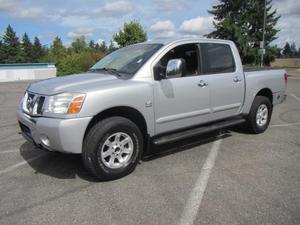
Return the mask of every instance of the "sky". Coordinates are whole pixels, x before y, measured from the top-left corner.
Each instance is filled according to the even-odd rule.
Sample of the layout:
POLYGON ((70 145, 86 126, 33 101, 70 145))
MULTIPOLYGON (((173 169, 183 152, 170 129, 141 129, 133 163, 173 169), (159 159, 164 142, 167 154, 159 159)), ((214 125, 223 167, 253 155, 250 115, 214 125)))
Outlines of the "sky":
MULTIPOLYGON (((169 38, 179 36, 202 36, 213 30, 213 17, 206 11, 219 1, 217 0, 112 0, 18 0, 0 0, 0 36, 9 23, 17 33, 18 36, 22 36, 25 31, 31 38, 38 36, 43 44, 50 44, 55 36, 59 36, 65 45, 69 45, 74 39, 81 36, 85 36, 86 40, 94 39, 97 43, 104 41, 108 42, 112 39, 112 35, 118 31, 126 21, 135 20, 139 21, 148 33, 148 39, 163 38, 169 38)), ((287 42, 295 42, 298 47, 300 47, 300 0, 273 0, 273 9, 277 9, 278 13, 281 17, 276 27, 281 30, 278 34, 278 38, 273 43, 281 47, 287 42)))

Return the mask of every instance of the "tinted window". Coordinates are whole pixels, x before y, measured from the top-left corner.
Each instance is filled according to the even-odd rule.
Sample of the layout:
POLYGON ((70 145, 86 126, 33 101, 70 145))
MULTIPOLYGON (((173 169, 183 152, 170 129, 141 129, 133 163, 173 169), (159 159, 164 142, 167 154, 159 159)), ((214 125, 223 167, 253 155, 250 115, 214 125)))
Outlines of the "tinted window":
MULTIPOLYGON (((156 65, 154 69, 155 69, 155 73, 157 77, 165 75, 166 72, 166 68, 169 60, 174 59, 183 59, 185 65, 184 68, 185 71, 183 71, 184 76, 190 76, 199 74, 198 71, 198 64, 199 66, 198 60, 199 56, 198 52, 198 48, 196 44, 184 44, 186 45, 181 45, 176 47, 172 49, 164 55, 156 65)), ((174 78, 174 76, 173 76, 169 78, 174 78)))
POLYGON ((226 44, 225 44, 203 43, 205 44, 201 44, 202 64, 203 69, 203 73, 223 73, 234 72, 235 68, 234 60, 230 46, 226 44))

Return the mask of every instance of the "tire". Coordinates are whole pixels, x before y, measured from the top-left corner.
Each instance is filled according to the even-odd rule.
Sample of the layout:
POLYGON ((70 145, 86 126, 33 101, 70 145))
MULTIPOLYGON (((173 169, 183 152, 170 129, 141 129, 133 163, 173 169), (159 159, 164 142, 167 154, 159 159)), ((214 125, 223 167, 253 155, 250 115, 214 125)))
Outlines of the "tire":
POLYGON ((111 117, 98 122, 94 125, 87 134, 84 140, 82 157, 85 167, 100 180, 110 180, 120 178, 127 175, 133 171, 140 159, 143 149, 143 137, 141 132, 135 123, 123 117, 111 117))
POLYGON ((246 125, 248 130, 252 133, 257 134, 262 133, 267 129, 270 122, 271 117, 272 113, 272 105, 270 101, 267 97, 263 96, 256 96, 252 104, 249 115, 246 117, 247 121, 246 125))

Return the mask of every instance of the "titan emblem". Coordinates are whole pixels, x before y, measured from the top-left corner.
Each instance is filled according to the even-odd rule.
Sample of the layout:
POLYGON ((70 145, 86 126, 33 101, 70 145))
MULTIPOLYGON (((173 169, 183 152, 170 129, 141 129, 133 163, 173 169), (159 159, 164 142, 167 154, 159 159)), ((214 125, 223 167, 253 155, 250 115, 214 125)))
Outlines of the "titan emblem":
POLYGON ((145 105, 147 107, 152 107, 152 102, 150 100, 146 102, 145 105))

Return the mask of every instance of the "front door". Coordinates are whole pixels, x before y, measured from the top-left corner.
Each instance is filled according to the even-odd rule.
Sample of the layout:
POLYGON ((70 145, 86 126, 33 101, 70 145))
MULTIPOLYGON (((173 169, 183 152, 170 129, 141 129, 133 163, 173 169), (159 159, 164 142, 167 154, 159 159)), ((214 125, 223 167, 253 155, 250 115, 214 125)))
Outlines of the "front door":
POLYGON ((162 75, 159 73, 165 73, 167 64, 170 59, 183 59, 186 65, 184 75, 177 77, 168 77, 168 78, 156 81, 154 86, 155 108, 156 134, 162 133, 196 125, 210 121, 210 87, 207 83, 208 76, 199 75, 200 66, 199 63, 199 49, 197 44, 186 44, 175 47, 162 57, 155 67, 155 72, 157 76, 162 75))

